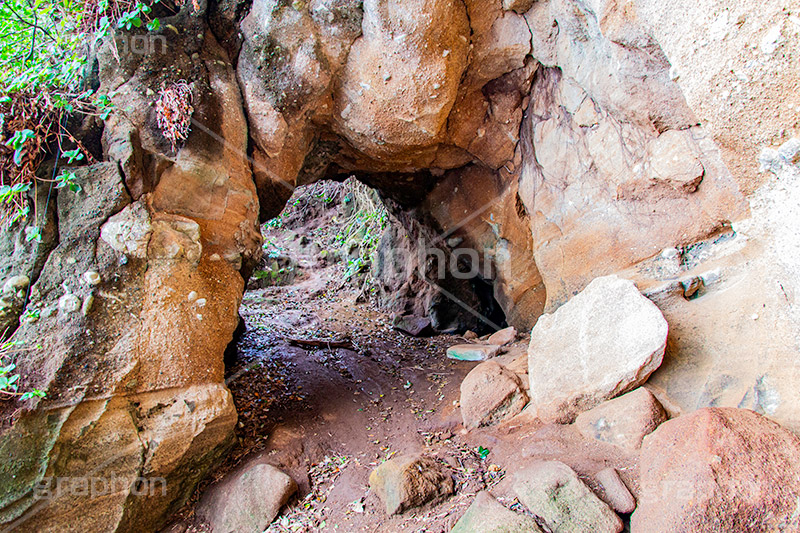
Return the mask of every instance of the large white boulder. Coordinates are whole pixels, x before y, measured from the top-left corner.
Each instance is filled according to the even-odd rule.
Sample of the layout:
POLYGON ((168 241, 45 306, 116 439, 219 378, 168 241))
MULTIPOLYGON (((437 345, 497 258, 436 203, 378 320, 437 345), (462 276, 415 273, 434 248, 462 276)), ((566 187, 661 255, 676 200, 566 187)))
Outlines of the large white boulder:
POLYGON ((640 293, 633 282, 614 276, 596 278, 581 292, 553 313, 542 315, 533 329, 528 353, 531 409, 544 422, 571 422, 577 414, 641 385, 660 366, 666 345, 668 325, 658 308, 640 293))

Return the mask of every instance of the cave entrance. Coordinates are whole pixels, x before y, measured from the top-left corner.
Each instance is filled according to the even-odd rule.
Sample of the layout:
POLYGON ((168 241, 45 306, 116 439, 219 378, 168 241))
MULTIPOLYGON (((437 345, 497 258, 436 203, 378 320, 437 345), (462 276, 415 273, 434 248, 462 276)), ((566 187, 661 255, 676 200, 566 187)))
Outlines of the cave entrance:
MULTIPOLYGON (((339 524, 358 522, 363 515, 334 516, 364 499, 370 465, 401 451, 419 449, 435 432, 428 428, 455 426, 461 415, 455 405, 464 376, 477 364, 445 358, 446 349, 469 341, 456 326, 482 323, 469 313, 390 261, 405 261, 417 266, 429 266, 430 258, 388 253, 386 248, 407 246, 412 240, 375 191, 352 177, 342 182, 321 181, 297 189, 281 214, 263 225, 264 256, 251 275, 240 311, 246 327, 235 342, 236 355, 227 362, 226 379, 238 412, 237 445, 219 474, 245 457, 262 454, 299 482, 302 504, 289 505, 283 522, 297 520, 314 531, 323 520, 339 524), (414 335, 398 330, 397 317, 415 312, 421 315, 427 310, 437 318, 414 335), (324 480, 314 479, 321 469, 338 468, 353 477, 330 488, 324 480)), ((493 296, 492 282, 477 278, 442 282, 452 291, 456 282, 471 289, 472 314, 485 313, 489 321, 504 325, 505 318, 493 296)), ((494 331, 484 324, 481 333, 494 331)), ((366 521, 362 526, 374 530, 366 521)))

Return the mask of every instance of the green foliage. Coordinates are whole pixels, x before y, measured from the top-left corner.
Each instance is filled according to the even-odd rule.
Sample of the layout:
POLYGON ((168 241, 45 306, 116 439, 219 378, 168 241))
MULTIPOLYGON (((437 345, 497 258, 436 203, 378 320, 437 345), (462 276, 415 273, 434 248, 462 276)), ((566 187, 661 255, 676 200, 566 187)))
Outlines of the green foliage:
POLYGON ((53 87, 67 88, 76 86, 85 59, 82 47, 84 36, 80 29, 85 3, 75 0, 4 0, 0 6, 0 86, 4 92, 49 89, 53 87))
MULTIPOLYGON (((66 128, 70 116, 76 114, 95 115, 105 121, 115 108, 110 96, 85 89, 83 75, 91 46, 110 34, 115 27, 121 30, 130 30, 144 26, 150 31, 159 31, 161 22, 152 16, 153 6, 161 0, 151 0, 145 3, 137 0, 0 0, 0 185, 6 195, 0 202, 0 224, 5 226, 29 215, 26 189, 17 188, 21 184, 51 181, 37 176, 37 170, 45 157, 59 151, 68 165, 91 162, 91 156, 66 128)), ((55 187, 80 192, 74 173, 66 172, 55 179, 55 187)), ((40 237, 34 227, 28 234, 31 241, 40 237)), ((34 224, 38 214, 34 212, 34 224)))
POLYGON ((81 153, 80 149, 74 149, 63 152, 62 157, 68 159, 68 163, 71 164, 75 161, 81 161, 85 156, 81 153))
POLYGON ((18 166, 22 166, 22 157, 25 144, 28 140, 35 138, 35 133, 29 129, 25 129, 21 131, 16 131, 12 137, 4 144, 14 150, 13 161, 18 166))
POLYGON ((13 349, 22 345, 22 343, 17 341, 10 341, 0 345, 0 399, 4 398, 6 399, 16 397, 23 401, 35 397, 43 398, 47 395, 42 391, 35 389, 23 393, 18 390, 19 386, 20 374, 14 372, 17 364, 11 363, 6 364, 7 356, 11 353, 13 349))
POLYGON ((28 309, 21 315, 21 322, 34 322, 39 319, 41 314, 40 310, 36 309, 28 309))
POLYGON ((71 191, 76 193, 82 190, 81 186, 77 182, 77 175, 73 172, 64 171, 63 173, 56 178, 56 188, 67 188, 71 191))
POLYGON ((485 460, 488 456, 490 454, 490 450, 481 446, 479 446, 476 451, 479 456, 482 460, 485 460))

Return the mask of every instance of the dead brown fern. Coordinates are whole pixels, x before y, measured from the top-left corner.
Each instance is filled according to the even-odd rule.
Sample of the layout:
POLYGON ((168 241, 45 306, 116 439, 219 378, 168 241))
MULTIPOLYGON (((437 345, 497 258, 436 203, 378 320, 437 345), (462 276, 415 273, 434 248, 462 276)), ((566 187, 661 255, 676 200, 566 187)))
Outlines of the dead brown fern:
POLYGON ((177 152, 177 148, 186 140, 191 129, 191 118, 195 108, 191 105, 192 95, 191 87, 184 81, 170 83, 162 89, 155 104, 158 125, 164 137, 170 142, 173 152, 177 152))

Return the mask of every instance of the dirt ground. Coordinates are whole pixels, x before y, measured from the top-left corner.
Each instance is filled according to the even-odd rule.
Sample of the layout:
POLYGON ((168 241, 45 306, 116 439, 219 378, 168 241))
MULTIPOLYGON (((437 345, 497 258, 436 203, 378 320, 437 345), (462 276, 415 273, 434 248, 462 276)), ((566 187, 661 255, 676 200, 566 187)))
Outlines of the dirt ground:
MULTIPOLYGON (((299 490, 267 532, 310 532, 314 531, 377 532, 411 531, 436 533, 449 531, 480 491, 488 489, 506 506, 524 513, 512 490, 513 473, 537 459, 558 459, 570 465, 592 487, 594 473, 609 466, 617 467, 635 494, 636 461, 610 446, 585 440, 570 426, 540 426, 523 414, 497 427, 468 431, 463 428, 458 402, 460 382, 477 363, 455 361, 445 358, 446 347, 466 341, 450 334, 416 339, 391 328, 392 318, 358 296, 362 291, 342 282, 345 268, 342 262, 319 261, 318 249, 308 245, 296 232, 268 231, 267 238, 297 263, 292 284, 248 290, 240 311, 248 330, 239 340, 236 362, 229 366, 226 377, 238 411, 237 443, 224 462, 200 485, 189 503, 175 518, 191 523, 195 506, 206 489, 236 466, 259 457, 283 470, 297 482, 299 490), (368 475, 379 463, 396 455, 423 451, 448 463, 457 483, 453 497, 389 518, 378 497, 368 489, 368 475)), ((515 348, 524 354, 525 338, 515 348)), ((205 531, 193 525, 187 531, 205 531)))

